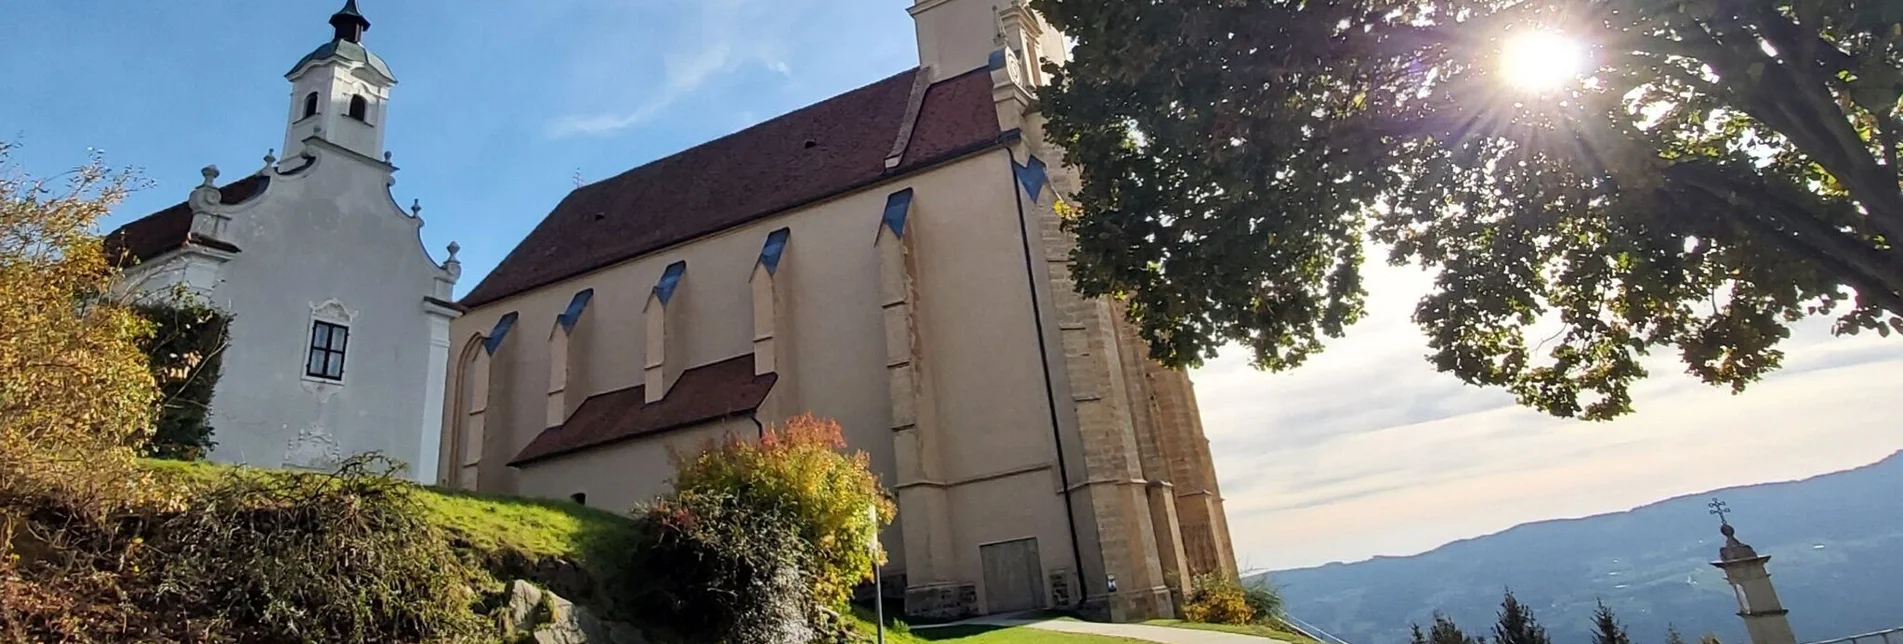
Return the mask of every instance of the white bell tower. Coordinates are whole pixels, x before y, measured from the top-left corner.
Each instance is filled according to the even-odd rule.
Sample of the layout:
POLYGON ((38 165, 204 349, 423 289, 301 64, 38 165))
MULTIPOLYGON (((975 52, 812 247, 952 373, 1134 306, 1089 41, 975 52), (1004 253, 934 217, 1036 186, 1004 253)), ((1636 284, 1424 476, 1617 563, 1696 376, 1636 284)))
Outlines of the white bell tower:
POLYGON ((1723 571, 1728 582, 1733 588, 1739 607, 1738 615, 1744 622, 1752 644, 1796 644, 1796 638, 1787 617, 1789 611, 1784 608, 1771 581, 1766 565, 1771 557, 1758 554, 1755 549, 1737 539, 1734 528, 1724 516, 1731 511, 1724 502, 1714 499, 1708 505, 1721 520, 1721 532, 1726 541, 1720 550, 1719 560, 1710 563, 1723 571))
POLYGON ((334 31, 334 38, 302 58, 286 75, 292 86, 284 147, 286 159, 293 159, 308 152, 306 141, 319 139, 372 160, 381 161, 383 156, 383 132, 390 90, 397 82, 386 64, 362 45, 362 38, 371 23, 358 12, 356 0, 347 0, 346 5, 328 20, 334 31))

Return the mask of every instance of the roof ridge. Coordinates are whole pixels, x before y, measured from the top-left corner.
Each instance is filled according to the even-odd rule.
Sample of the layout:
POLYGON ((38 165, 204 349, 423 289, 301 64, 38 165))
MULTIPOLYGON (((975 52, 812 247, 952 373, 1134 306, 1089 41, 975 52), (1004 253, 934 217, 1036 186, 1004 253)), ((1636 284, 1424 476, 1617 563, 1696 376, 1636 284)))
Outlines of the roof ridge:
POLYGON ((827 103, 843 99, 857 93, 869 90, 903 76, 922 72, 923 67, 914 67, 799 107, 733 132, 697 143, 664 156, 647 161, 626 169, 619 173, 576 188, 572 193, 600 185, 650 166, 679 157, 708 146, 749 133, 795 116, 805 111, 827 103))

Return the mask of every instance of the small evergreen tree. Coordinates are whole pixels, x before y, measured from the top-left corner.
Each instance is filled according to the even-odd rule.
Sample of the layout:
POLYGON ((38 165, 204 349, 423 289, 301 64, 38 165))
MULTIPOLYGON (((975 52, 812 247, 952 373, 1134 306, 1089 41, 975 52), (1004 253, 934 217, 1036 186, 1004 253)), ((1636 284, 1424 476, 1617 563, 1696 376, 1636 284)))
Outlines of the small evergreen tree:
POLYGON ((1428 644, 1421 627, 1416 623, 1410 624, 1411 631, 1410 644, 1428 644))
POLYGON ((1669 624, 1666 635, 1665 644, 1685 644, 1682 635, 1676 629, 1674 625, 1669 624))
POLYGON ((229 317, 180 291, 170 299, 134 305, 133 310, 152 324, 154 333, 141 343, 154 378, 160 388, 161 402, 154 432, 145 449, 146 456, 189 461, 204 458, 216 444, 212 438, 214 430, 207 422, 214 391, 221 374, 223 353, 227 343, 229 317))
POLYGON ((1494 628, 1494 644, 1552 644, 1543 627, 1539 625, 1531 609, 1520 602, 1509 590, 1505 593, 1497 624, 1494 628))
POLYGON ((1467 636, 1451 619, 1436 610, 1434 617, 1434 623, 1428 635, 1428 643, 1433 644, 1484 644, 1480 638, 1467 636))
POLYGON ((1594 644, 1632 644, 1627 632, 1623 626, 1618 623, 1611 609, 1600 600, 1593 617, 1594 629, 1592 636, 1594 644))

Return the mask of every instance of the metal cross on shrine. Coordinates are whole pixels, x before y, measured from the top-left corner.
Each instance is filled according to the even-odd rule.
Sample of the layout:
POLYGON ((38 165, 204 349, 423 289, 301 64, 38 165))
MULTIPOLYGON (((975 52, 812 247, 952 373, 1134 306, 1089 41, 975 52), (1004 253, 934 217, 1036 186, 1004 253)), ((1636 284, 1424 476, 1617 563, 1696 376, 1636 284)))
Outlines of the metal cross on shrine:
POLYGON ((1714 497, 1706 506, 1712 508, 1709 513, 1720 517, 1721 525, 1729 526, 1727 516, 1731 511, 1726 503, 1714 497))

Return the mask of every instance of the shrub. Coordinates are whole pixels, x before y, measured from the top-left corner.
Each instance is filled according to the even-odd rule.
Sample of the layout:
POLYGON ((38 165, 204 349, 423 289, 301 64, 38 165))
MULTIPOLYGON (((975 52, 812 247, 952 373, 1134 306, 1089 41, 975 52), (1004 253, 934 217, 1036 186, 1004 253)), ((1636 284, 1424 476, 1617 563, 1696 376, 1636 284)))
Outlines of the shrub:
POLYGON ((424 523, 411 486, 390 476, 395 467, 391 462, 370 456, 351 460, 335 475, 234 470, 209 483, 186 483, 165 501, 103 519, 89 519, 50 499, 35 508, 7 507, 10 516, 24 520, 18 558, 0 558, 0 641, 407 642, 447 640, 476 635, 484 624, 470 609, 476 598, 467 588, 475 573, 455 559, 442 535, 424 523))
POLYGON ((728 497, 755 512, 782 513, 808 551, 806 559, 813 597, 826 606, 843 607, 856 583, 870 579, 874 555, 871 547, 878 528, 892 522, 896 507, 886 498, 864 452, 846 455, 839 423, 805 415, 766 431, 759 442, 733 439, 711 445, 690 459, 676 454, 679 469, 674 487, 681 494, 728 497), (868 508, 876 508, 877 518, 868 515, 868 508))
POLYGON ((622 580, 622 596, 648 621, 666 624, 690 641, 717 641, 735 644, 805 644, 815 640, 816 607, 806 570, 811 562, 790 512, 762 511, 757 502, 726 494, 691 491, 680 492, 649 507, 637 517, 647 536, 634 551, 630 569, 639 572, 622 580))
POLYGON ((163 580, 153 599, 170 610, 205 616, 207 626, 249 634, 242 641, 377 642, 429 640, 473 632, 479 622, 469 609, 475 597, 463 587, 470 580, 440 534, 426 523, 412 486, 393 476, 402 466, 376 455, 347 460, 337 474, 275 473, 264 475, 235 471, 204 491, 192 507, 161 524, 154 547, 163 580))
POLYGON ((138 304, 133 309, 153 325, 153 335, 140 345, 161 392, 159 413, 154 433, 144 452, 149 456, 177 460, 199 460, 215 446, 207 419, 215 387, 220 377, 223 352, 226 347, 229 317, 182 292, 168 300, 138 304))
POLYGON ((1246 602, 1254 613, 1254 622, 1259 623, 1267 623, 1280 620, 1284 615, 1284 601, 1278 590, 1265 577, 1242 585, 1246 602))
MULTIPOLYGON (((134 450, 148 435, 157 392, 137 343, 149 333, 148 325, 121 303, 106 296, 116 274, 93 227, 126 192, 130 176, 109 172, 97 159, 65 175, 63 188, 18 175, 6 161, 10 145, 0 141, 0 497, 33 498, 60 496, 69 506, 96 515, 144 488, 134 474, 134 450)), ((6 557, 10 536, 0 520, 0 558, 6 557)))
POLYGON ((1186 620, 1194 622, 1242 625, 1256 622, 1256 614, 1249 600, 1247 591, 1236 581, 1217 574, 1198 575, 1192 582, 1192 591, 1185 602, 1184 615, 1186 620))

